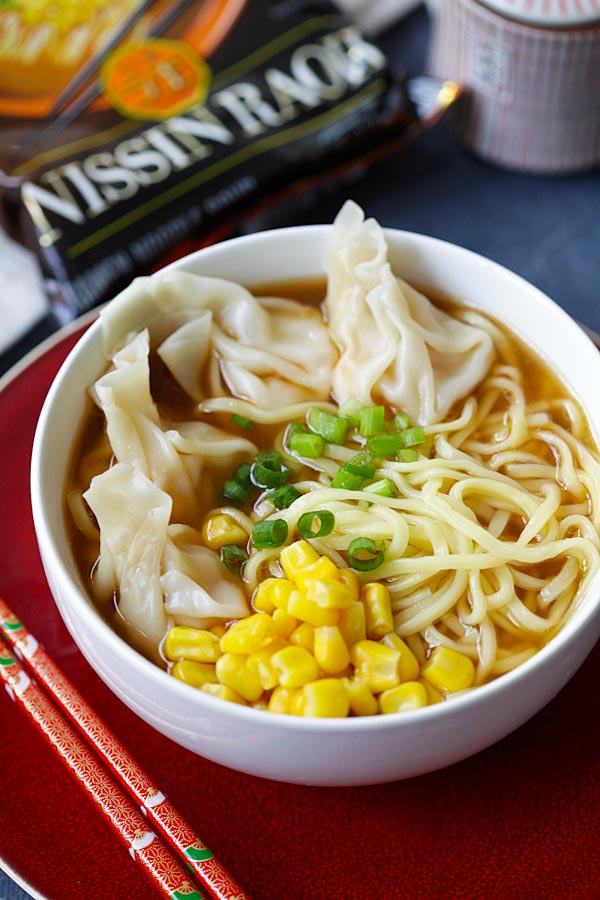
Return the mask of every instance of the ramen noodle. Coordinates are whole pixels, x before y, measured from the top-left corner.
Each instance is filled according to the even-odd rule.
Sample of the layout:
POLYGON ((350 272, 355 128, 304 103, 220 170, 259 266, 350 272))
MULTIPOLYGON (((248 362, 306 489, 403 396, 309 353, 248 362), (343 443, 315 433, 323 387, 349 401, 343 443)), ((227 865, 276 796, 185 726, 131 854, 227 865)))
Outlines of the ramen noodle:
POLYGON ((454 303, 435 304, 391 270, 382 228, 349 201, 337 216, 326 258, 327 292, 321 305, 279 296, 255 296, 239 284, 178 271, 135 282, 102 312, 102 336, 110 364, 92 388, 95 409, 87 422, 67 496, 76 557, 92 595, 114 627, 180 679, 217 696, 282 712, 310 715, 359 715, 417 709, 495 679, 531 657, 558 632, 579 604, 599 568, 600 467, 582 410, 536 356, 483 312, 454 303))

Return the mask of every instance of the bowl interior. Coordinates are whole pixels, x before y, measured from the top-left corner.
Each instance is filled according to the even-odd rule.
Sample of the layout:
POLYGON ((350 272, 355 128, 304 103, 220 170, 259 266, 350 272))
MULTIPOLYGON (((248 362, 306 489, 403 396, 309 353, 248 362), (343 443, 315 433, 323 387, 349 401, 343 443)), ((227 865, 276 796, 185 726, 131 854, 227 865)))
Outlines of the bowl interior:
MULTIPOLYGON (((230 719, 274 722, 272 714, 223 703, 198 691, 191 692, 139 655, 113 633, 96 612, 80 580, 71 554, 63 516, 63 488, 73 447, 85 407, 85 390, 104 368, 99 326, 95 323, 74 348, 52 386, 40 417, 32 459, 32 501, 38 542, 61 614, 87 657, 94 664, 94 635, 113 651, 123 674, 129 670, 141 673, 147 685, 183 697, 197 709, 226 709, 230 719)), ((386 232, 394 272, 417 286, 454 297, 467 304, 482 308, 504 323, 545 358, 584 407, 596 442, 600 437, 600 393, 594 386, 600 382, 600 355, 590 340, 569 316, 534 287, 502 267, 462 248, 420 235, 392 230, 386 232)), ((173 263, 166 271, 177 269, 233 280, 250 286, 323 275, 323 253, 332 227, 309 226, 250 235, 210 247, 173 263)), ((480 693, 495 695, 533 670, 581 628, 598 607, 598 581, 584 603, 550 646, 508 675, 454 701, 401 716, 406 725, 417 716, 445 719, 452 709, 477 703, 480 693)), ((320 720, 315 723, 277 715, 282 728, 317 732, 350 728, 360 731, 393 729, 397 717, 378 717, 374 720, 320 720)), ((118 694, 129 703, 125 687, 118 694)))

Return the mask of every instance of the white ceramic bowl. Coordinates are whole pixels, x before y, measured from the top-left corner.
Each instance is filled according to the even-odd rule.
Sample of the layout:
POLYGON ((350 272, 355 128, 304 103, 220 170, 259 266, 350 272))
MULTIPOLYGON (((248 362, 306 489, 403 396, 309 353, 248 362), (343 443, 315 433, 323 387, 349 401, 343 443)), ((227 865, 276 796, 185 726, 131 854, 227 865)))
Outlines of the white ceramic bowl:
MULTIPOLYGON (((49 584, 60 612, 72 636, 89 663, 120 700, 152 726, 181 745, 209 759, 244 772, 276 780, 319 785, 350 785, 382 782, 414 776, 464 759, 510 733, 550 701, 580 666, 600 635, 600 583, 596 580, 584 602, 558 636, 529 661, 495 681, 443 703, 412 712, 368 718, 312 720, 265 712, 216 699, 177 681, 139 655, 105 624, 88 598, 72 558, 63 517, 63 490, 66 466, 84 409, 85 387, 94 381, 104 365, 97 323, 81 339, 57 375, 41 413, 33 449, 31 490, 36 533, 49 584)), ((600 434, 600 353, 571 318, 538 290, 504 268, 459 247, 416 234, 390 230, 386 232, 394 270, 410 281, 481 307, 503 321, 548 359, 586 410, 596 439, 600 434)), ((172 267, 238 281, 249 285, 319 275, 330 226, 289 228, 242 237, 200 251, 174 263, 172 267)))

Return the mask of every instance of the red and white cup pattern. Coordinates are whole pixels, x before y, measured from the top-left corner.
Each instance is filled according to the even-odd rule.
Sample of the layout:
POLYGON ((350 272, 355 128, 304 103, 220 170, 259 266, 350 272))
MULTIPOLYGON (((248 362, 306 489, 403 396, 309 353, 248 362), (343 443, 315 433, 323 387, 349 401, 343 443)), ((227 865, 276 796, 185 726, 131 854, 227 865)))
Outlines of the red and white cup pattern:
POLYGON ((592 168, 600 163, 600 0, 487 0, 487 6, 476 0, 439 0, 435 5, 428 68, 432 75, 457 81, 465 88, 464 96, 453 112, 455 130, 464 145, 480 157, 506 167, 536 173, 565 173, 592 168))

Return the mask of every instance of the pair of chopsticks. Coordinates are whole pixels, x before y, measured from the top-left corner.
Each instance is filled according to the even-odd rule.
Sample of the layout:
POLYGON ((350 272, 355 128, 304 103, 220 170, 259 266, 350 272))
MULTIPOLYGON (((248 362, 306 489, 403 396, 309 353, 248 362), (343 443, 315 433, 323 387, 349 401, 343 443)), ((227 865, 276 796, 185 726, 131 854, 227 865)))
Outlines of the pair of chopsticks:
POLYGON ((214 900, 249 900, 248 896, 206 846, 120 742, 88 704, 35 638, 18 619, 4 600, 0 597, 0 634, 7 643, 0 642, 0 678, 11 697, 34 723, 97 805, 137 862, 165 898, 178 897, 178 890, 191 900, 202 900, 206 896, 198 890, 185 866, 193 871, 197 884, 214 900), (141 805, 144 816, 133 803, 141 805), (149 828, 149 822, 155 826, 156 832, 149 828), (121 789, 111 774, 127 792, 121 789))

